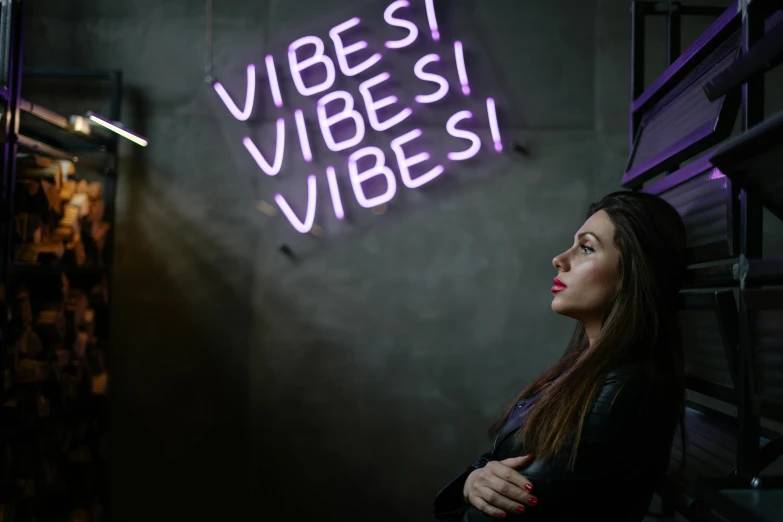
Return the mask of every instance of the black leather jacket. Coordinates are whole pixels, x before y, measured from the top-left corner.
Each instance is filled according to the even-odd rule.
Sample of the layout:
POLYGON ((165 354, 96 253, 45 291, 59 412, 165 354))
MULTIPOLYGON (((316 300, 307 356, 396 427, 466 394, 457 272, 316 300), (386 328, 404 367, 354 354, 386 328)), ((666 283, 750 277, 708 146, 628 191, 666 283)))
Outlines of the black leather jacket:
MULTIPOLYGON (((574 471, 566 470, 571 452, 566 452, 545 464, 537 460, 518 471, 534 484, 532 494, 540 501, 536 507, 528 506, 525 514, 507 513, 507 520, 552 521, 562 522, 592 520, 607 522, 637 522, 644 518, 655 488, 667 469, 677 420, 670 401, 658 394, 657 387, 650 386, 640 367, 624 366, 610 372, 586 419, 574 471)), ((480 457, 450 482, 436 495, 433 512, 435 519, 453 522, 479 522, 498 521, 464 501, 462 492, 465 481, 470 473, 492 461, 523 455, 527 453, 523 447, 513 447, 513 436, 526 418, 524 411, 514 422, 506 425, 497 436, 493 449, 480 457)), ((517 406, 524 406, 525 401, 520 401, 517 406)))

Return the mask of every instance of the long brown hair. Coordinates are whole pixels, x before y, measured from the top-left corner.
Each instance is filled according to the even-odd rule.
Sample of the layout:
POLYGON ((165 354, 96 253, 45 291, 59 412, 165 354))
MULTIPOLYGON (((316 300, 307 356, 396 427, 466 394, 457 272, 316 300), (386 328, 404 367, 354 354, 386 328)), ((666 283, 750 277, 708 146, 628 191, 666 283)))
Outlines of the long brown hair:
POLYGON ((685 385, 683 351, 680 333, 677 297, 685 272, 685 227, 677 211, 663 199, 646 193, 621 191, 612 193, 588 207, 587 218, 603 209, 615 225, 614 243, 620 252, 619 267, 620 286, 604 318, 602 326, 591 346, 583 323, 578 323, 563 356, 522 390, 491 425, 489 435, 494 438, 503 427, 518 401, 542 393, 529 410, 525 423, 515 436, 515 442, 544 462, 571 447, 570 470, 574 469, 584 421, 602 386, 608 372, 622 364, 638 363, 646 369, 649 382, 655 384, 657 393, 667 398, 680 427, 683 452, 680 469, 684 467, 687 442, 684 419, 685 385))

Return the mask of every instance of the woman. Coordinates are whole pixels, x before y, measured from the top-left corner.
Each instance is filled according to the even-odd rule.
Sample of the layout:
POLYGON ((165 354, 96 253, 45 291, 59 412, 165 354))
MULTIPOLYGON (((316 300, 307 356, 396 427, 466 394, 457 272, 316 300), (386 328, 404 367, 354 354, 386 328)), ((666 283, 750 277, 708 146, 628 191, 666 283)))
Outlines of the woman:
POLYGON ((490 436, 495 437, 494 449, 484 454, 436 495, 433 515, 440 520, 471 522, 518 517, 559 522, 592 520, 632 522, 643 520, 656 486, 667 469, 676 425, 680 425, 684 449, 686 442, 684 426, 684 367, 676 300, 685 271, 685 228, 677 211, 660 197, 638 192, 615 192, 590 206, 586 221, 574 237, 572 246, 552 260, 558 274, 554 281, 552 310, 577 320, 576 330, 562 358, 525 387, 490 427, 490 436))

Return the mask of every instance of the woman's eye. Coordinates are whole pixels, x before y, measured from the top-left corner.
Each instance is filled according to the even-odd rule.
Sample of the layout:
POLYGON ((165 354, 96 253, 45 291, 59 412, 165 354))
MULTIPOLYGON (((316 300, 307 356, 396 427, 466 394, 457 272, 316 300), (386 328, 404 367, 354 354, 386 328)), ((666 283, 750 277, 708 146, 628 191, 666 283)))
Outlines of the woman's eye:
POLYGON ((594 249, 584 244, 579 245, 582 249, 584 253, 589 253, 594 251, 594 249))

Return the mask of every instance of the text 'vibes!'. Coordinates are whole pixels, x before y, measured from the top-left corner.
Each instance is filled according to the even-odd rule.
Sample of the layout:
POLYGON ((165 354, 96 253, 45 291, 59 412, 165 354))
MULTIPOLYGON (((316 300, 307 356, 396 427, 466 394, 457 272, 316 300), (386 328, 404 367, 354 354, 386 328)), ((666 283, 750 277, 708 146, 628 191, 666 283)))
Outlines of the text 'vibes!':
MULTIPOLYGON (((329 32, 337 63, 325 53, 325 42, 317 36, 304 36, 290 43, 287 54, 288 68, 297 91, 304 97, 320 96, 315 102, 321 140, 330 151, 337 152, 361 146, 368 132, 368 126, 377 133, 387 133, 412 115, 415 109, 403 106, 394 94, 376 100, 373 90, 391 79, 391 74, 383 70, 383 56, 379 51, 358 63, 351 55, 368 47, 368 42, 350 37, 361 25, 360 18, 354 17, 332 28, 329 32), (367 119, 357 110, 355 96, 344 90, 330 90, 335 84, 337 68, 347 79, 376 68, 379 73, 360 83, 358 88, 367 119), (318 67, 325 76, 321 82, 308 85, 302 72, 318 67), (349 124, 352 130, 349 137, 334 137, 333 126, 349 124), (383 108, 386 115, 382 120, 379 114, 383 108)), ((397 179, 382 149, 374 146, 364 146, 349 154, 347 169, 355 201, 364 208, 373 208, 391 201, 397 193, 397 179), (365 194, 364 184, 375 177, 382 177, 386 187, 383 193, 369 197, 365 194)), ((268 176, 276 176, 281 172, 286 142, 286 124, 296 126, 300 150, 305 161, 312 162, 311 138, 301 108, 296 108, 288 118, 280 117, 276 120, 274 154, 264 154, 248 136, 243 139, 243 144, 260 169, 268 176)), ((409 189, 420 188, 448 170, 426 151, 408 157, 404 147, 423 136, 423 130, 416 128, 390 140, 402 184, 409 189)), ((413 97, 419 106, 436 103, 446 96, 450 88, 445 76, 427 70, 428 66, 441 60, 440 54, 431 53, 418 58, 413 68, 414 75, 423 82, 424 92, 413 97)), ((457 139, 454 151, 448 152, 445 159, 456 162, 463 161, 476 156, 482 148, 481 138, 473 132, 460 127, 461 123, 474 117, 470 110, 460 110, 451 115, 446 124, 448 134, 457 139)), ((411 7, 409 0, 396 0, 384 10, 384 20, 387 25, 407 33, 402 39, 385 41, 384 46, 393 52, 410 46, 419 38, 419 27, 405 16, 405 11, 411 7)), ((316 174, 307 176, 306 211, 298 216, 284 196, 276 194, 274 200, 295 230, 303 234, 312 231, 316 213, 317 193, 316 174)), ((250 63, 247 67, 247 84, 244 103, 236 102, 219 81, 213 87, 235 119, 246 122, 253 112, 256 102, 256 65, 250 63)), ((285 102, 280 87, 275 59, 271 54, 264 59, 271 99, 277 109, 283 109, 285 102)), ((472 94, 461 41, 455 41, 446 48, 454 54, 457 75, 464 97, 472 94)), ((324 172, 329 189, 332 209, 337 219, 344 220, 343 196, 340 191, 334 166, 329 165, 324 172)), ((487 97, 486 110, 495 152, 502 152, 502 147, 494 98, 487 97)), ((423 0, 426 8, 430 36, 436 43, 440 41, 437 18, 432 0, 423 0)))

